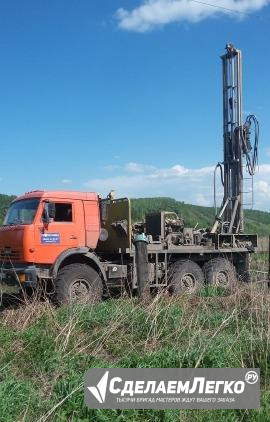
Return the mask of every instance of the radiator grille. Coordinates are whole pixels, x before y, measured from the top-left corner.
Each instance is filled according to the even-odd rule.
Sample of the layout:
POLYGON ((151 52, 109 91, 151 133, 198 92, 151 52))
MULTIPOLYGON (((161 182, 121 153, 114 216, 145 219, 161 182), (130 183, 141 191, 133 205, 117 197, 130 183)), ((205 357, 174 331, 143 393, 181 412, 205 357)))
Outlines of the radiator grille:
POLYGON ((20 261, 22 257, 21 252, 18 250, 13 249, 9 248, 5 248, 0 250, 0 260, 8 263, 10 260, 13 261, 20 261))

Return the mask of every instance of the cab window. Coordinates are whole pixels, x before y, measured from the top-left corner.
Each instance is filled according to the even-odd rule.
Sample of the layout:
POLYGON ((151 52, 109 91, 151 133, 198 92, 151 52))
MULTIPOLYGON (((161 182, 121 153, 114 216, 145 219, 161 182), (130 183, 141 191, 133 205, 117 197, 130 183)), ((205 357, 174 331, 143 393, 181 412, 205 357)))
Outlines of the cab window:
POLYGON ((39 198, 34 198, 32 199, 26 199, 17 201, 12 203, 7 212, 3 225, 13 225, 24 224, 22 225, 32 224, 34 220, 40 200, 39 198))
POLYGON ((55 216, 54 221, 57 222, 71 222, 73 221, 72 204, 68 203, 55 203, 55 216))

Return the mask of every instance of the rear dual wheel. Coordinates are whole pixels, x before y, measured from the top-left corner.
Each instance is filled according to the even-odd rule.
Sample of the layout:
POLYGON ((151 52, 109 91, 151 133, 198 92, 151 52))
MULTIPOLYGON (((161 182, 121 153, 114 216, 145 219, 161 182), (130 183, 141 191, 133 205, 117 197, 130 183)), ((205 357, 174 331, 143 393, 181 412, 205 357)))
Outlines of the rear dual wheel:
POLYGON ((173 294, 192 294, 196 292, 203 286, 204 280, 204 276, 202 270, 198 264, 190 260, 186 259, 184 259, 177 261, 171 265, 169 273, 169 281, 173 294))
POLYGON ((210 260, 204 265, 203 269, 196 263, 187 259, 180 260, 171 265, 169 273, 169 282, 171 289, 174 294, 194 294, 203 287, 205 283, 214 287, 219 287, 225 289, 232 289, 236 283, 236 273, 235 268, 229 260, 225 258, 218 257, 210 260))
POLYGON ((207 285, 212 285, 210 286, 217 287, 227 289, 231 289, 235 286, 236 282, 236 273, 235 268, 231 262, 227 259, 218 257, 212 259, 205 264, 203 268, 205 278, 207 285))

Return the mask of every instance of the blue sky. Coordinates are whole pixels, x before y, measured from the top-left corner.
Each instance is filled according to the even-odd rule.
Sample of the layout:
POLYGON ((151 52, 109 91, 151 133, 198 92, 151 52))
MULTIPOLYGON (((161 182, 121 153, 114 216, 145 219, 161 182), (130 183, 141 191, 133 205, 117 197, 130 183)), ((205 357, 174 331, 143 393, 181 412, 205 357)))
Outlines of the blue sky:
POLYGON ((119 196, 171 196, 182 201, 205 205, 212 205, 212 168, 222 157, 222 101, 220 56, 227 42, 232 42, 244 52, 244 111, 255 113, 261 124, 260 153, 260 171, 255 180, 255 208, 268 210, 270 201, 270 147, 268 129, 270 106, 270 57, 269 50, 270 28, 270 8, 268 0, 220 0, 217 5, 234 9, 235 13, 186 0, 91 0, 72 1, 68 0, 41 1, 37 0, 0 0, 0 137, 1 143, 0 192, 17 194, 34 189, 61 189, 97 191, 104 194, 114 188, 119 196))

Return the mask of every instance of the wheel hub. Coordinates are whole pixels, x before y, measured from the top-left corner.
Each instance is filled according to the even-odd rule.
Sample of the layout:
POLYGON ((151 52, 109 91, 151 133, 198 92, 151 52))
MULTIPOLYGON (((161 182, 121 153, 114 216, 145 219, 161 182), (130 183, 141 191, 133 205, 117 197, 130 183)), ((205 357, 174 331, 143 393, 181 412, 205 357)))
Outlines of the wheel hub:
POLYGON ((217 274, 216 279, 216 285, 218 286, 225 287, 229 284, 229 280, 227 272, 223 271, 219 271, 217 274))
POLYGON ((87 297, 89 293, 89 289, 88 284, 85 279, 76 279, 73 283, 71 287, 71 297, 73 301, 76 301, 81 300, 87 297))
POLYGON ((195 286, 195 284, 196 282, 194 277, 193 274, 189 273, 185 273, 187 274, 184 274, 181 280, 181 283, 183 287, 184 287, 186 291, 193 291, 195 286))

